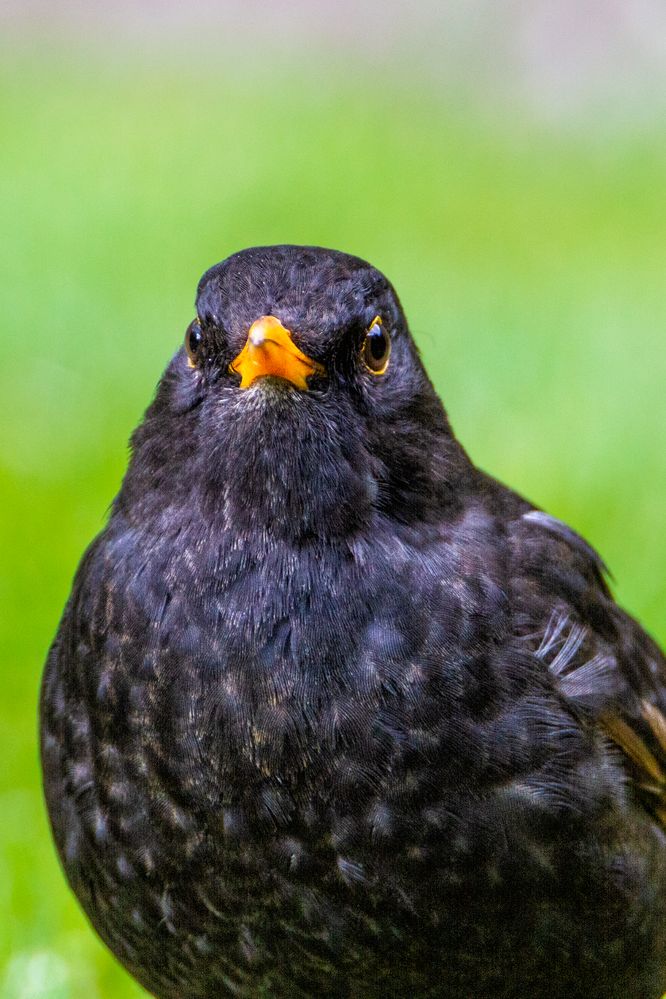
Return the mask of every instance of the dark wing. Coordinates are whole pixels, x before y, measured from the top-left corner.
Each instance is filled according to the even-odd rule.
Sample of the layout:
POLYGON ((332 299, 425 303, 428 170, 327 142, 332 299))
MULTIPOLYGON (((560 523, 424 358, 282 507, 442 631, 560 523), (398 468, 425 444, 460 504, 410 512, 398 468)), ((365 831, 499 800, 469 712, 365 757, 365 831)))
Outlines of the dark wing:
POLYGON ((508 526, 513 556, 514 601, 517 631, 549 669, 561 695, 591 724, 599 727, 622 751, 628 776, 637 800, 666 828, 666 660, 657 645, 630 616, 620 609, 614 601, 607 585, 605 565, 595 551, 576 533, 559 520, 533 508, 514 518, 508 526))

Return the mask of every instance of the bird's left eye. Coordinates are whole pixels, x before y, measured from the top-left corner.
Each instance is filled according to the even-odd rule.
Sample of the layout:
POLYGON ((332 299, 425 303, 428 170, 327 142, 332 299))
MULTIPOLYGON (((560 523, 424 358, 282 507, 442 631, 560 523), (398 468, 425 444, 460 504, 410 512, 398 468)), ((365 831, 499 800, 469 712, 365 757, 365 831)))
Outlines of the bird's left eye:
POLYGON ((188 358, 188 362, 191 367, 195 367, 199 360, 200 349, 203 338, 203 333, 200 321, 198 318, 191 323, 186 332, 185 337, 185 347, 188 358))
POLYGON ((369 371, 376 375, 384 374, 388 365, 391 349, 391 339, 383 327, 381 317, 376 316, 367 331, 362 348, 362 358, 369 371))

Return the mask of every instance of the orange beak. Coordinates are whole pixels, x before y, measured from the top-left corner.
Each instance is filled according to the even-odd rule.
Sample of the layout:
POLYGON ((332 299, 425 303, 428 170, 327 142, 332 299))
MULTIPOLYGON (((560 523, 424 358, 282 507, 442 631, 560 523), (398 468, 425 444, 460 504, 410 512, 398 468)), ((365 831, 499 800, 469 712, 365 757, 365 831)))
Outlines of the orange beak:
POLYGON ((246 344, 230 365, 230 370, 241 375, 240 388, 248 388, 259 378, 270 375, 290 381, 293 385, 302 390, 308 390, 307 378, 315 373, 325 373, 324 367, 302 353, 293 341, 290 332, 273 316, 263 316, 251 325, 246 344))

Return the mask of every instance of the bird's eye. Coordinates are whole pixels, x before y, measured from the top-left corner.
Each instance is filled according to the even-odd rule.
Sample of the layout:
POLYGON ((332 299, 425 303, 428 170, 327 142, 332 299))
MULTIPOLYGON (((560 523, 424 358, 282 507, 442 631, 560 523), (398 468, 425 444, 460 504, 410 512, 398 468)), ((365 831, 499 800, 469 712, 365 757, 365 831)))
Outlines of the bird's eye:
POLYGON ((198 362, 201 344, 203 339, 203 333, 200 321, 198 318, 191 323, 186 332, 185 337, 185 347, 190 367, 195 367, 198 362))
POLYGON ((388 365, 391 349, 391 341, 389 335, 383 328, 381 317, 376 316, 367 331, 362 348, 362 359, 369 371, 376 375, 384 374, 388 365))

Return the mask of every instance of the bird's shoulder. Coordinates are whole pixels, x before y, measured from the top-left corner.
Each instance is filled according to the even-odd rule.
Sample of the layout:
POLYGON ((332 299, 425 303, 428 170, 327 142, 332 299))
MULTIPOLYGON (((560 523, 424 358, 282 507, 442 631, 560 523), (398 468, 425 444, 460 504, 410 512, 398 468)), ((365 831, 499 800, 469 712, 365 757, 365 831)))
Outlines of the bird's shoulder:
POLYGON ((616 604, 610 588, 608 571, 601 557, 583 537, 562 521, 516 498, 510 505, 505 524, 510 551, 509 573, 514 635, 532 651, 537 661, 547 670, 560 697, 580 716, 581 722, 597 730, 619 753, 635 797, 659 822, 666 826, 666 659, 656 643, 633 618, 616 604))

